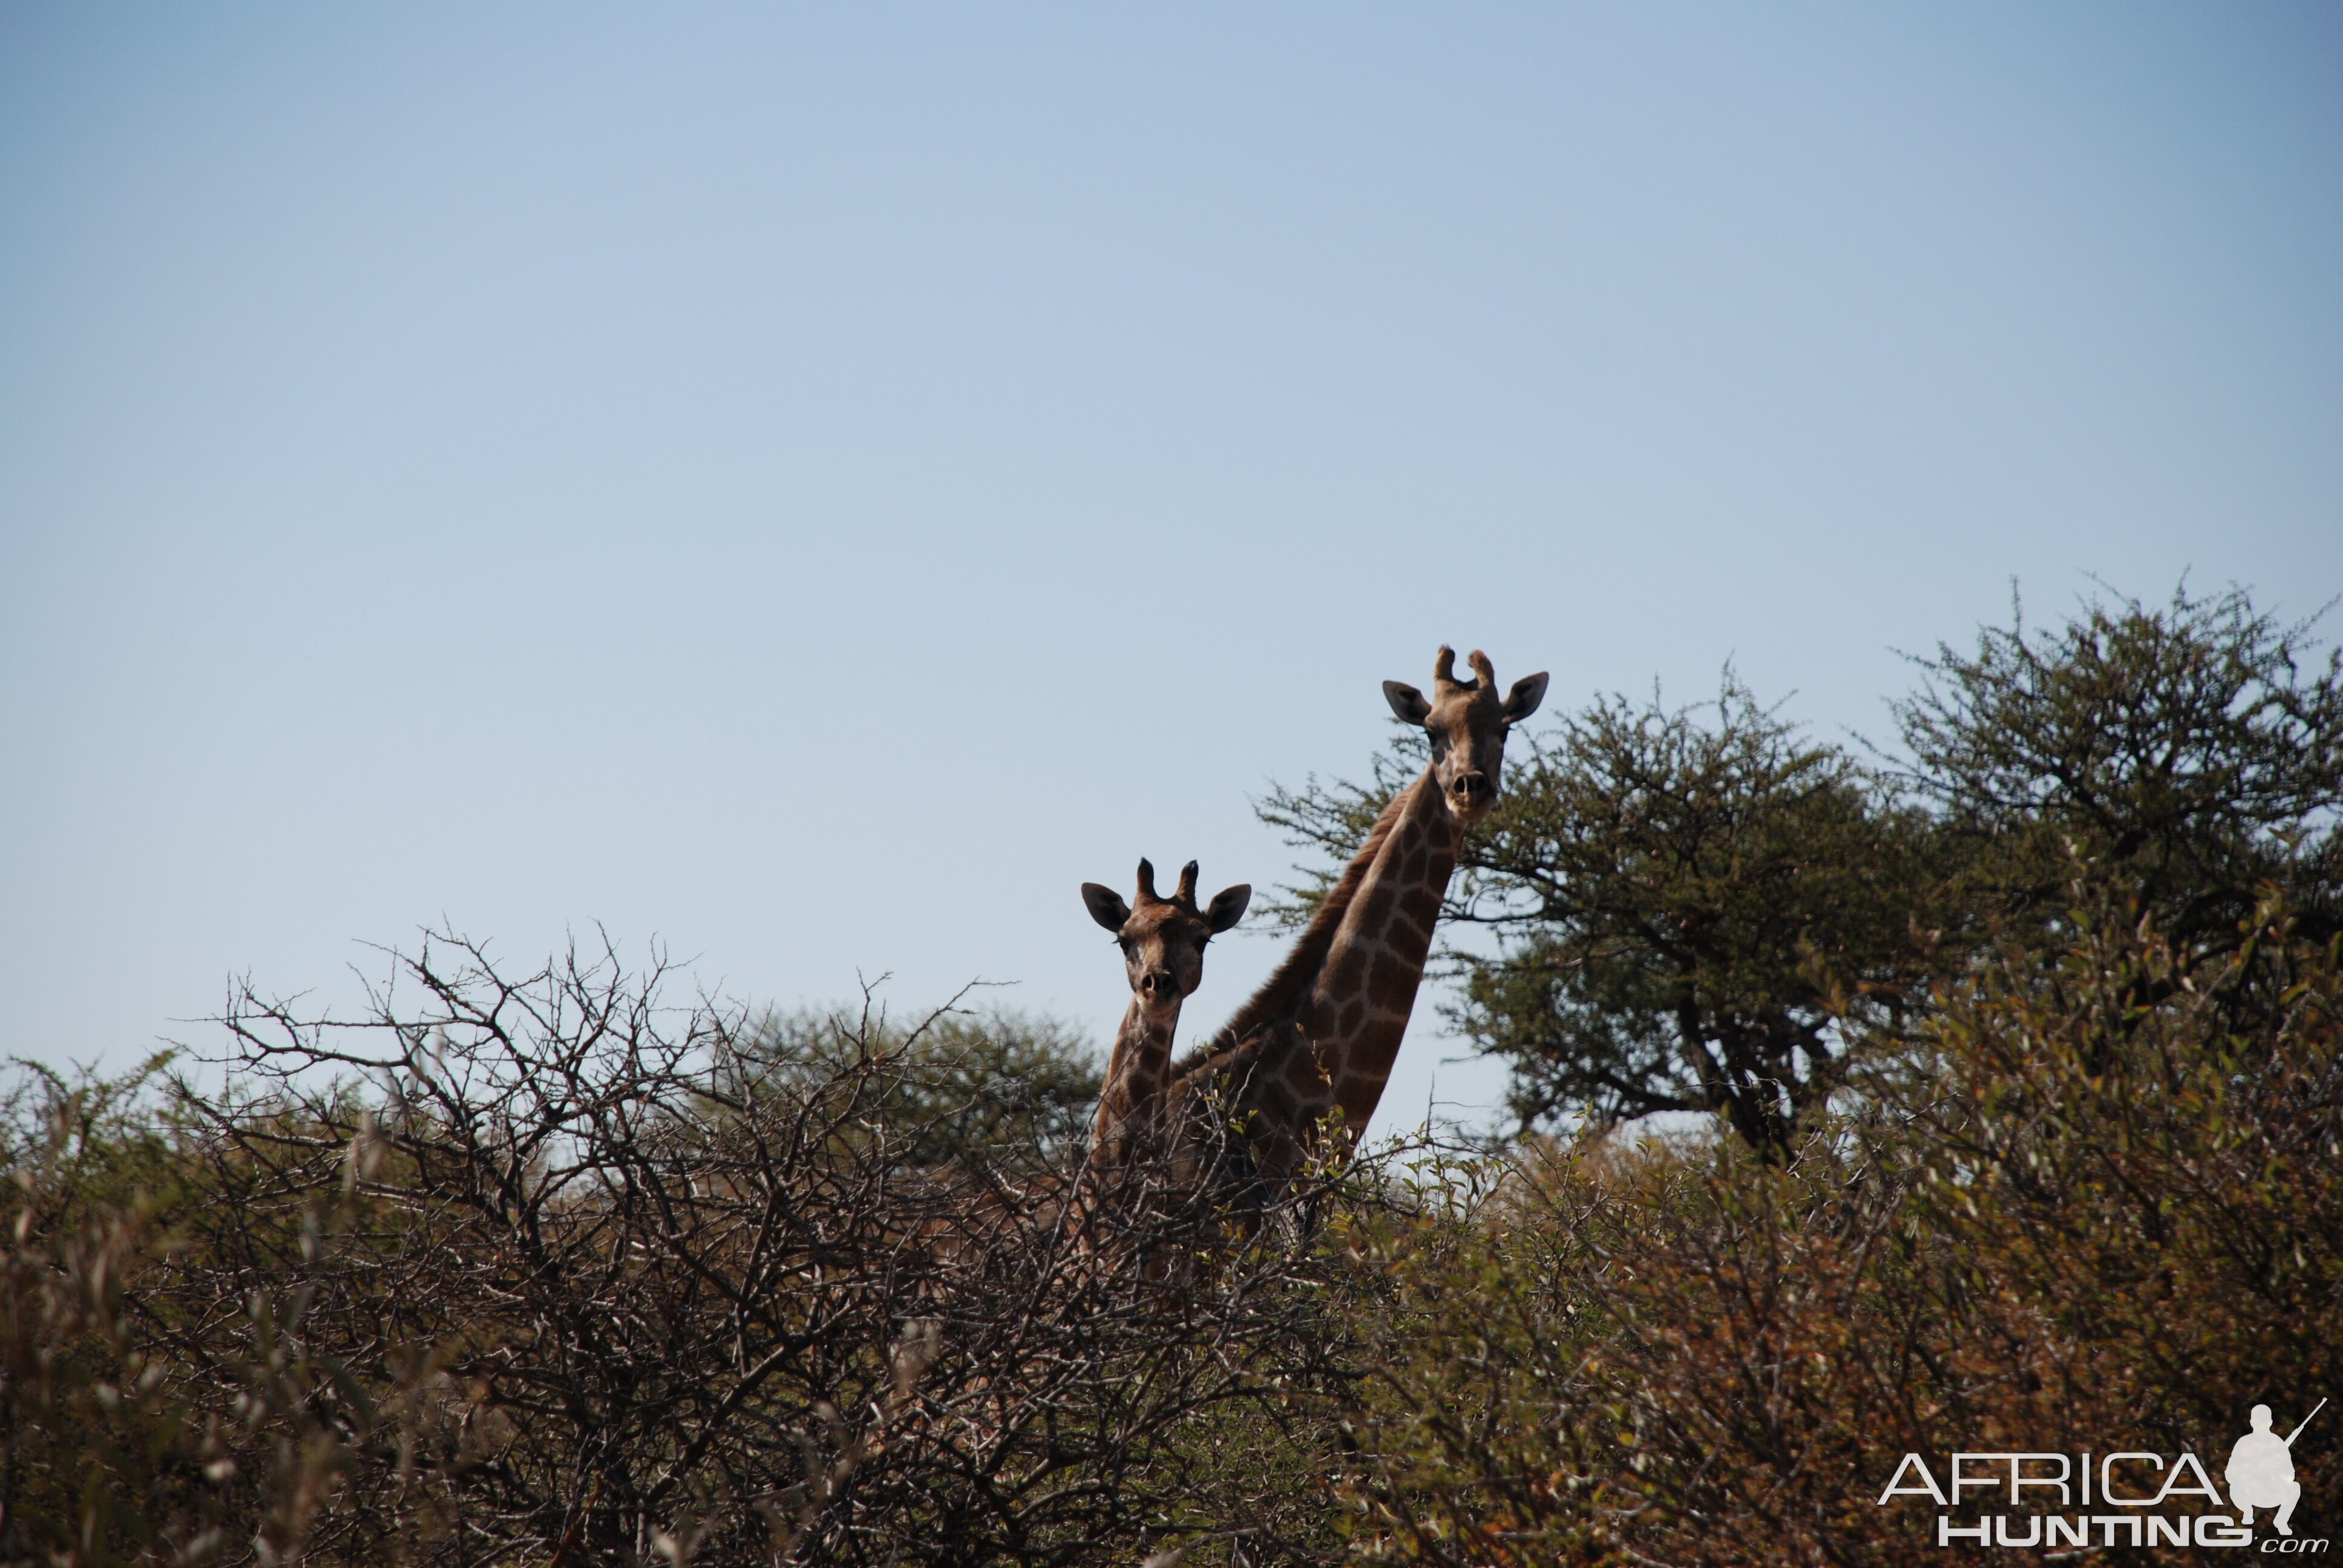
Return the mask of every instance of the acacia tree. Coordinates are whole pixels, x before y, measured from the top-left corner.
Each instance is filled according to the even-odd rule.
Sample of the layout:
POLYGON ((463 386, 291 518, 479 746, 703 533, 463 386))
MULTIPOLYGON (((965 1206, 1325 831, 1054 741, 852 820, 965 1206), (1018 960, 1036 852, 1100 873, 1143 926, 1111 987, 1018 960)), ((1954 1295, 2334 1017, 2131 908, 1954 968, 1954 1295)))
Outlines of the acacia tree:
POLYGON ((1483 1047, 1516 1063, 1512 1103, 1524 1121, 1576 1111, 1604 1122, 1669 1110, 1719 1113, 1754 1150, 1785 1155, 1798 1124, 1845 1079, 1849 1015, 1895 1020, 1921 967, 1909 916, 1922 893, 1927 825, 1840 748, 1810 742, 1729 677, 1704 724, 1701 711, 1605 699, 1568 719, 1531 752, 1502 809, 1467 856, 1457 918, 1497 930, 1498 952, 1465 957, 1463 998, 1452 1014, 1483 1047))
POLYGON ((1994 927, 2041 948, 2063 941, 2072 881, 2079 869, 2141 906, 2187 963, 2235 950, 2266 883, 2287 893, 2302 932, 2319 939, 2343 930, 2343 649, 2311 665, 2310 620, 2287 625, 2256 609, 2243 588, 2193 598, 2183 585, 2158 608, 2130 598, 2086 604, 2076 618, 2050 634, 2029 629, 2015 601, 2010 627, 1982 628, 1973 655, 1940 644, 1917 693, 1894 707, 1912 760, 1907 781, 1935 807, 1962 865, 1949 907, 1980 934, 1994 927))

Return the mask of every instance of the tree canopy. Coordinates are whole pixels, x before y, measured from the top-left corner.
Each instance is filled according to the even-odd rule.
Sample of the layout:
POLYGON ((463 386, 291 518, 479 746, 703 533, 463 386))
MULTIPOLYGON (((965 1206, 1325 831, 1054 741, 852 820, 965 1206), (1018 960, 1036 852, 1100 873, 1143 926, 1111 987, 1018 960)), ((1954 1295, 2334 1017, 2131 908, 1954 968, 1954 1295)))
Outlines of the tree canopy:
POLYGON ((2010 627, 1981 628, 1973 654, 1940 645, 1916 693, 1893 706, 1911 761, 1902 779, 1931 807, 1963 865, 1952 909, 1977 927, 2059 923, 2077 862, 2139 902, 2184 953, 2233 950, 2266 883, 2284 890, 2306 936, 2333 934, 2343 853, 2337 808, 2343 799, 2343 649, 2309 669, 2311 622, 2286 625, 2255 608, 2243 588, 2193 598, 2183 584, 2162 608, 2130 599, 2087 602, 2071 620, 2050 633, 2029 628, 2015 600, 2010 627))

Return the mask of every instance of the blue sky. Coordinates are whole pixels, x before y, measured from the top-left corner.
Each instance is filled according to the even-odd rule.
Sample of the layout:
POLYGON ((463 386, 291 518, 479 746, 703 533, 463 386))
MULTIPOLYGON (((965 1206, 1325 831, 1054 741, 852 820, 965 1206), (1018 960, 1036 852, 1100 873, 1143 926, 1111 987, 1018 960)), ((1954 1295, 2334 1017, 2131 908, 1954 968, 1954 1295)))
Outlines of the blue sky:
MULTIPOLYGON (((1128 993, 1075 888, 1199 856, 1208 885, 1286 880, 1293 857, 1250 811, 1269 781, 1359 773, 1385 734, 1381 679, 1424 680, 1437 643, 1487 648, 1503 680, 1550 668, 1556 709, 1611 689, 1700 697, 1726 663, 1820 732, 1883 735, 1912 649, 2004 617, 2013 576, 2047 618, 2100 577, 2138 596, 2237 581, 2290 615, 2343 590, 2343 13, 2313 5, 1624 7, 99 7, 25 5, 0 11, 0 954, 11 1054, 122 1062, 219 1007, 227 976, 347 999, 346 966, 442 917, 525 960, 598 921, 633 945, 659 937, 710 990, 781 1004, 851 995, 860 972, 911 1008, 980 977, 1105 1034, 1128 993)), ((1502 1071, 1460 1064, 1423 1004, 1383 1121, 1491 1103, 1502 1071)), ((1191 1029, 1224 1016, 1279 950, 1266 936, 1216 946, 1191 1029)))

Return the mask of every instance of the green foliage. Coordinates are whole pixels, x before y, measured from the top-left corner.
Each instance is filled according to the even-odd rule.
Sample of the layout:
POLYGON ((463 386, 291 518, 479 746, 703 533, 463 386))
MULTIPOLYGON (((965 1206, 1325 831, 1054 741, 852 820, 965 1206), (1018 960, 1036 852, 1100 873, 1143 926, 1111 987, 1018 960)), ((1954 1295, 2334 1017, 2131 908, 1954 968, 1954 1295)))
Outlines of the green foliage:
POLYGON ((0 1482, 0 1560, 67 1554, 95 1564, 150 1558, 195 1562, 215 1548, 225 1499, 204 1466, 221 1458, 216 1444, 191 1441, 185 1405, 160 1386, 164 1370, 141 1354, 130 1290, 148 1277, 167 1253, 156 1233, 187 1173, 142 1093, 161 1060, 117 1082, 21 1063, 0 1120, 11 1183, 0 1201, 9 1240, 0 1260, 0 1435, 5 1448, 0 1482))
POLYGON ((1641 1248, 1638 1233, 1657 1217, 1649 1205, 1681 1201, 1664 1178, 1635 1192, 1598 1145, 1561 1148, 1540 1141, 1506 1158, 1418 1163, 1412 1205, 1338 1217, 1336 1232, 1379 1286, 1353 1303, 1368 1372, 1348 1419, 1355 1453, 1339 1493, 1353 1555, 1372 1561, 1554 1562, 1598 1539, 1606 1473, 1618 1460, 1585 1373, 1587 1356, 1610 1332, 1605 1291, 1641 1248))
POLYGON ((1974 655, 1941 646, 1920 692, 1896 706, 1916 789, 1936 806, 1966 869, 1946 907, 1973 929, 2020 929, 2056 947, 2073 859, 2086 860, 2123 896, 2139 899, 2186 960, 2232 950, 2266 883, 2284 889, 2305 931, 2324 936, 2343 927, 2343 649, 2307 674, 2310 622, 2285 626, 2256 609, 2242 588, 2197 598, 2180 588, 2165 607, 2092 601, 2054 633, 2029 630, 2015 604, 2011 627, 1982 629, 1974 655))
POLYGON ((345 1480, 350 1446, 371 1436, 375 1412, 344 1365, 306 1345, 302 1329, 315 1289, 290 1270, 221 1281, 222 1250, 206 1242, 206 1224, 311 1259, 351 1218, 351 1191, 328 1190, 276 1214, 237 1202, 233 1182, 200 1153, 205 1106, 160 1075, 167 1057, 120 1080, 64 1076, 27 1063, 9 1092, 0 1127, 14 1182, 0 1207, 10 1238, 0 1261, 0 1440, 5 1442, 0 1563, 194 1564, 256 1555, 265 1563, 297 1557, 345 1480))
POLYGON ((1467 850, 1453 919, 1493 928, 1503 939, 1497 955, 1463 954, 1463 1003, 1453 1015, 1470 1039, 1516 1063, 1512 1101, 1523 1122, 1578 1112, 1601 1124, 1666 1110, 1719 1113, 1750 1146, 1779 1156, 1846 1073, 1848 1025, 1894 1016, 1922 969, 1910 922, 1929 865, 1927 827, 1841 749, 1809 742, 1728 678, 1705 726, 1692 710, 1600 700, 1527 748, 1497 808, 1467 850))
MULTIPOLYGON (((1899 1563, 1927 1542, 1934 1512, 1875 1505, 1899 1455, 1968 1450, 2225 1452, 2251 1403, 2298 1402, 2343 1372, 2343 995, 2335 945, 2302 942, 2282 906, 2266 905, 2227 960, 2147 1006, 2139 981, 2175 973, 2174 947, 2133 910, 2082 903, 2064 953, 2017 949, 1947 989, 1927 1030, 1935 1070, 1874 1083, 1867 1111, 1807 1143, 1786 1168, 1753 1163, 1728 1144, 1701 1151, 1586 1142, 1523 1159, 1462 1210, 1428 1218, 1381 1243, 1393 1301, 1360 1428, 1368 1458, 1346 1490, 1358 1538, 1372 1558, 1451 1563, 1899 1563), (2283 1011, 2239 1033, 2220 993, 2241 987, 2288 998, 2283 1011)), ((2343 1473, 2331 1443, 2297 1457, 2306 1497, 2331 1496, 2343 1473)))
POLYGON ((1008 1010, 937 1012, 910 1026, 891 1021, 867 1003, 858 1011, 810 1009, 766 1013, 729 1049, 727 1075, 736 1091, 848 1081, 858 1063, 877 1060, 888 1063, 884 1098, 869 1111, 909 1164, 938 1164, 950 1160, 1011 1154, 1051 1159, 1085 1133, 1104 1077, 1099 1056, 1074 1027, 1061 1020, 1008 1010))

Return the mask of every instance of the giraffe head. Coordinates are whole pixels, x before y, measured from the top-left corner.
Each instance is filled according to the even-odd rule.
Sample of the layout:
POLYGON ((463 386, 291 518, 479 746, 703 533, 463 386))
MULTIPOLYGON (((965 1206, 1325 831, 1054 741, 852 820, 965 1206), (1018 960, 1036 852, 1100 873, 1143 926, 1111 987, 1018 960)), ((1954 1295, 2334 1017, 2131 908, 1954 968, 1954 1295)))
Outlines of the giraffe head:
POLYGON ((1506 736, 1512 725, 1529 717, 1541 704, 1549 678, 1544 671, 1516 681, 1502 699, 1498 697, 1493 668, 1485 654, 1476 649, 1468 658, 1475 675, 1459 682, 1453 676, 1455 654, 1444 645, 1437 654, 1433 697, 1428 701, 1415 688, 1398 681, 1385 681, 1383 688, 1393 710, 1403 722, 1423 725, 1431 742, 1433 772, 1443 802, 1462 824, 1469 825, 1486 814, 1495 801, 1506 736))
POLYGON ((1201 910, 1194 897, 1199 866, 1192 860, 1183 868, 1177 889, 1168 900, 1156 894, 1152 865, 1142 858, 1138 866, 1138 900, 1135 907, 1126 905, 1120 896, 1101 884, 1083 883, 1081 893, 1093 920, 1115 935, 1123 952, 1135 1000, 1145 1011, 1172 1011, 1201 983, 1203 950, 1211 937, 1234 927, 1250 901, 1250 885, 1240 884, 1221 891, 1201 910))

